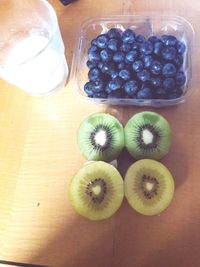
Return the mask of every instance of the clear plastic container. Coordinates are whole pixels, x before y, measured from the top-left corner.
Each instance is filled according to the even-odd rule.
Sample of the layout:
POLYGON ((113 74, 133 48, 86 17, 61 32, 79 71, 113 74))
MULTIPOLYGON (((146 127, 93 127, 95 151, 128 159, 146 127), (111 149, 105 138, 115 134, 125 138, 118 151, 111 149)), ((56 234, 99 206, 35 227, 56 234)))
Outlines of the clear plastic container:
POLYGON ((184 102, 190 94, 192 90, 191 84, 192 76, 192 51, 194 43, 194 31, 192 25, 185 19, 179 16, 165 15, 159 15, 153 14, 149 15, 145 14, 138 14, 136 15, 123 15, 104 17, 98 17, 89 19, 83 23, 78 33, 78 37, 75 48, 73 61, 72 63, 71 76, 76 88, 81 95, 91 101, 107 104, 118 105, 126 105, 149 106, 160 107, 174 105, 184 102), (105 33, 111 28, 115 27, 124 30, 128 28, 133 29, 138 34, 142 34, 146 37, 154 35, 159 35, 168 34, 176 36, 178 40, 183 41, 186 45, 186 51, 184 54, 183 70, 186 75, 186 82, 183 89, 184 94, 180 97, 175 99, 152 99, 148 100, 132 99, 109 99, 89 98, 85 93, 83 89, 85 84, 88 80, 88 68, 86 64, 88 57, 87 51, 91 44, 91 40, 95 38, 100 34, 105 33))

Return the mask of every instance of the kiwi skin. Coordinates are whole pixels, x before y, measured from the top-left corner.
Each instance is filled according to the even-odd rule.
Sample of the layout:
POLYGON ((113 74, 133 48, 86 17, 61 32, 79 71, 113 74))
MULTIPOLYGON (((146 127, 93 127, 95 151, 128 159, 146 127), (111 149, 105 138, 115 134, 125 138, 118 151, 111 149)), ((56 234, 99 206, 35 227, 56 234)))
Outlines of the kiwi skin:
MULTIPOLYGON (((155 112, 145 111, 138 113, 131 117, 126 124, 124 128, 125 140, 125 144, 126 148, 131 156, 137 160, 142 159, 151 159, 158 160, 162 158, 166 155, 167 155, 170 149, 171 145, 172 135, 171 128, 168 122, 164 117, 159 114, 155 112), (152 129, 155 128, 160 128, 160 132, 161 134, 158 138, 163 139, 157 143, 160 145, 156 148, 149 147, 143 148, 138 148, 141 146, 137 144, 137 140, 131 141, 130 141, 133 137, 135 133, 134 131, 136 127, 140 127, 145 124, 149 124, 151 126, 152 124, 152 129)), ((137 135, 140 132, 138 131, 137 135)))

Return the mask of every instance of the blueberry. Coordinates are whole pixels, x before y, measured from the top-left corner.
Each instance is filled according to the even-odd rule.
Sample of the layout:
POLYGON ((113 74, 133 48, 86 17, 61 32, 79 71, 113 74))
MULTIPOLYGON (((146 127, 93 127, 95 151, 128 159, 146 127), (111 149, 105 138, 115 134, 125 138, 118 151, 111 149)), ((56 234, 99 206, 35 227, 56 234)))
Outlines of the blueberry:
POLYGON ((153 77, 153 79, 152 77, 150 81, 151 83, 154 87, 158 87, 157 88, 162 86, 162 79, 158 77, 153 77))
POLYGON ((131 80, 127 82, 124 84, 124 90, 128 95, 133 96, 136 92, 138 89, 138 85, 137 81, 133 80, 131 80))
POLYGON ((89 54, 94 51, 97 52, 98 52, 99 49, 98 48, 96 45, 92 45, 88 50, 88 54, 89 54))
POLYGON ((122 52, 116 52, 113 57, 113 61, 117 63, 122 62, 125 58, 125 54, 122 52))
POLYGON ((142 70, 144 66, 142 61, 140 60, 135 61, 132 65, 132 67, 135 72, 139 72, 142 71, 142 70))
POLYGON ((104 34, 102 34, 98 36, 97 39, 97 46, 102 49, 106 48, 108 43, 108 37, 104 34))
POLYGON ((111 73, 111 71, 113 71, 115 67, 113 63, 111 62, 107 62, 103 63, 103 64, 101 68, 102 73, 107 74, 111 73))
POLYGON ((125 61, 124 61, 126 65, 130 66, 131 64, 132 63, 125 58, 125 61))
POLYGON ((97 63, 99 64, 97 65, 100 70, 102 70, 102 68, 103 68, 105 63, 101 61, 97 63))
POLYGON ((140 50, 141 54, 148 55, 152 53, 153 51, 153 46, 152 42, 147 41, 143 43, 140 45, 140 50))
POLYGON ((104 84, 102 80, 100 79, 98 80, 92 81, 91 83, 91 87, 93 92, 96 93, 104 91, 104 84))
POLYGON ((100 54, 101 60, 107 62, 111 60, 113 56, 112 52, 108 49, 104 49, 102 50, 101 50, 100 54))
POLYGON ((165 92, 170 93, 174 91, 175 87, 175 80, 172 78, 166 78, 163 82, 163 88, 167 91, 165 92))
POLYGON ((110 87, 109 86, 109 82, 105 87, 105 92, 108 94, 110 94, 112 91, 110 87))
POLYGON ((99 53, 95 51, 91 51, 88 55, 89 62, 90 61, 94 61, 92 60, 96 61, 100 61, 100 57, 99 53))
POLYGON ((136 38, 136 42, 141 43, 145 42, 146 40, 146 39, 143 35, 139 34, 141 35, 137 35, 136 38))
POLYGON ((88 72, 88 77, 90 81, 94 81, 100 79, 102 75, 102 74, 100 70, 101 69, 99 69, 95 67, 95 68, 90 69, 89 74, 88 72))
POLYGON ((186 81, 186 77, 184 73, 181 71, 179 73, 178 71, 175 77, 177 87, 178 86, 183 86, 184 85, 186 81))
POLYGON ((134 32, 130 29, 125 30, 122 34, 122 39, 124 43, 127 43, 132 44, 134 41, 136 36, 134 32))
POLYGON ((142 59, 144 63, 144 67, 147 68, 149 68, 152 63, 153 59, 152 56, 148 55, 144 56, 143 55, 142 59))
POLYGON ((127 64, 126 63, 122 61, 122 63, 121 61, 118 65, 118 69, 120 70, 126 68, 127 64))
POLYGON ((176 46, 178 53, 182 55, 182 53, 183 55, 186 50, 186 46, 183 42, 179 41, 178 41, 176 45, 176 46))
POLYGON ((110 74, 111 78, 114 79, 118 77, 119 75, 119 73, 117 71, 113 70, 111 70, 109 74, 110 74))
POLYGON ((117 78, 114 79, 110 81, 109 80, 108 87, 111 91, 114 91, 120 89, 122 87, 122 83, 123 84, 121 79, 117 77, 117 78))
POLYGON ((168 77, 166 78, 174 77, 176 73, 176 66, 175 68, 174 64, 170 63, 168 63, 164 65, 162 72, 163 76, 168 77))
POLYGON ((150 74, 147 70, 143 70, 137 73, 137 75, 138 79, 143 82, 148 81, 150 78, 150 74))
POLYGON ((176 99, 182 96, 183 92, 181 88, 177 88, 175 91, 170 94, 167 95, 167 98, 170 99, 176 99))
POLYGON ((135 42, 132 44, 132 50, 138 50, 140 46, 139 43, 135 42))
POLYGON ((148 42, 149 41, 153 43, 154 43, 160 40, 158 38, 157 36, 151 36, 148 38, 148 42))
POLYGON ((140 90, 146 87, 150 88, 151 90, 152 88, 150 81, 149 79, 148 81, 147 81, 140 83, 140 89, 139 87, 140 90))
POLYGON ((153 53, 158 56, 162 55, 161 54, 161 52, 164 46, 162 42, 158 41, 157 40, 154 44, 153 53))
POLYGON ((91 82, 87 82, 84 86, 84 90, 87 95, 89 96, 93 96, 92 85, 92 83, 91 82))
POLYGON ((166 95, 166 91, 162 88, 157 88, 155 92, 155 95, 157 99, 165 99, 167 94, 166 95))
POLYGON ((120 47, 120 50, 123 52, 129 52, 132 48, 131 44, 127 43, 123 43, 120 47))
POLYGON ((93 94, 93 98, 107 98, 107 96, 106 92, 98 92, 93 94))
POLYGON ((95 45, 96 47, 97 43, 97 39, 93 39, 91 42, 91 45, 95 45))
MULTIPOLYGON (((129 70, 132 75, 132 69, 131 64, 128 64, 125 62, 124 68, 122 68, 119 70, 124 69, 125 69, 129 70)), ((119 63, 118 67, 119 69, 119 64, 120 65, 119 63)))
POLYGON ((119 88, 118 90, 112 91, 108 94, 107 98, 110 99, 115 99, 123 97, 122 96, 121 91, 119 88))
POLYGON ((138 54, 137 51, 133 50, 135 51, 131 51, 126 54, 126 59, 127 63, 133 63, 136 58, 138 54))
POLYGON ((160 38, 163 43, 164 45, 167 39, 168 35, 162 35, 160 38))
POLYGON ((121 38, 121 34, 122 34, 121 30, 116 28, 111 28, 108 32, 107 34, 109 38, 121 38))
POLYGON ((169 61, 173 60, 176 56, 176 49, 174 47, 170 46, 166 46, 162 51, 161 53, 164 60, 169 61))
POLYGON ((122 69, 119 73, 119 77, 126 81, 130 80, 131 76, 131 75, 130 71, 126 69, 122 69))
POLYGON ((137 94, 137 98, 140 99, 151 99, 152 97, 152 92, 150 88, 146 87, 145 87, 141 89, 140 89, 137 94))
POLYGON ((113 38, 109 40, 108 43, 108 48, 113 51, 116 52, 117 52, 119 44, 119 40, 113 38))
POLYGON ((177 40, 175 36, 171 35, 163 35, 163 37, 161 37, 162 42, 166 45, 169 46, 175 46, 177 42, 177 40))
POLYGON ((93 61, 89 61, 88 59, 87 63, 86 63, 89 69, 93 68, 98 66, 98 62, 94 60, 93 61))
POLYGON ((162 64, 161 62, 154 60, 156 61, 153 61, 150 67, 150 70, 152 74, 157 75, 161 74, 163 65, 162 64))
POLYGON ((173 62, 178 69, 183 65, 183 56, 180 54, 178 54, 172 62, 173 62))

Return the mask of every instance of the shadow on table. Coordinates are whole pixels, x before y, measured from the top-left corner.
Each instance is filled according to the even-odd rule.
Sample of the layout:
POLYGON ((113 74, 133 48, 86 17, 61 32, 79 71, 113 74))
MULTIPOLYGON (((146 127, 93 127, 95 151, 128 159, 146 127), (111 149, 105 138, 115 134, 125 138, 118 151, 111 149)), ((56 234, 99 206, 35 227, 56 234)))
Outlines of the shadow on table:
MULTIPOLYGON (((52 264, 49 266, 62 267, 70 267, 87 266, 104 267, 113 266, 113 258, 115 255, 115 222, 117 214, 110 219, 103 221, 97 222, 93 222, 86 219, 78 215, 74 214, 73 219, 69 215, 70 219, 70 223, 67 223, 65 226, 61 227, 56 236, 50 237, 46 247, 31 259, 31 262, 42 264, 48 263, 52 261, 52 264)), ((67 222, 67 217, 65 220, 67 222)))

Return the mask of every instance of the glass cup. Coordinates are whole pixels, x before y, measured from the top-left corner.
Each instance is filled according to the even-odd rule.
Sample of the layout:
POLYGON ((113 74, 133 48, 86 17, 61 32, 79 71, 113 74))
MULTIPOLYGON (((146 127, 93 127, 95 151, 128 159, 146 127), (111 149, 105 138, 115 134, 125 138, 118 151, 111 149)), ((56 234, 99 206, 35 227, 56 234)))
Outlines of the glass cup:
POLYGON ((45 0, 30 0, 26 1, 6 0, 1 0, 0 5, 0 16, 1 20, 0 27, 0 77, 8 82, 17 86, 26 92, 31 95, 45 95, 50 93, 65 86, 68 74, 68 68, 64 53, 64 44, 61 36, 55 11, 51 5, 45 0))

